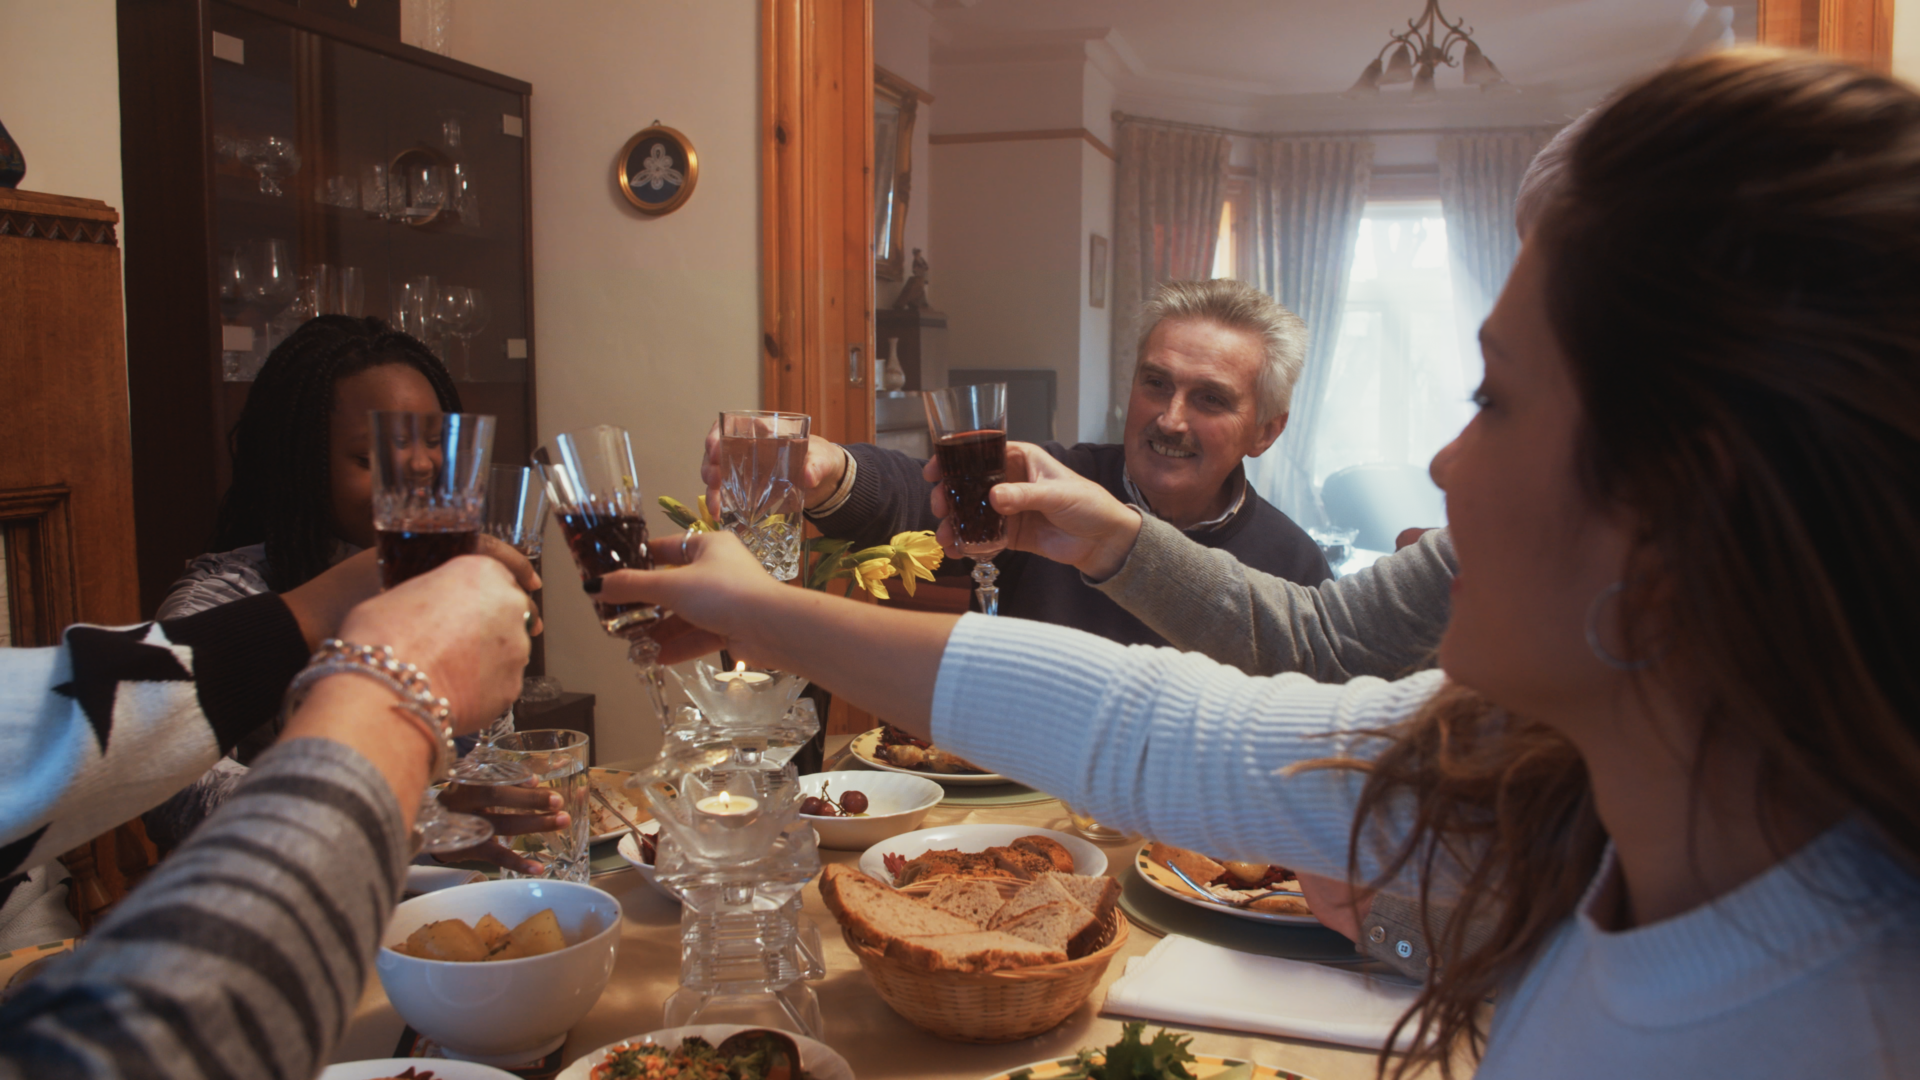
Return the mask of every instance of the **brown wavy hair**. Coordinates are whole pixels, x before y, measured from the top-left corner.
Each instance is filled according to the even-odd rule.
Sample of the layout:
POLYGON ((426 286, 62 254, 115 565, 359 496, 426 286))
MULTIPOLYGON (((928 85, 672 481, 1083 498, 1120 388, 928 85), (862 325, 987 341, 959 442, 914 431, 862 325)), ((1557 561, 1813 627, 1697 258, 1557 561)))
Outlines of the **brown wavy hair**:
MULTIPOLYGON (((1573 458, 1584 497, 1643 524, 1639 553, 1662 570, 1656 587, 1630 587, 1623 598, 1629 642, 1659 642, 1658 675, 1694 701, 1702 725, 1696 761, 1736 741, 1761 761, 1757 817, 1806 795, 1847 807, 1875 825, 1889 849, 1920 866, 1920 666, 1904 653, 1920 640, 1920 587, 1909 563, 1920 549, 1920 142, 1920 96, 1902 83, 1838 60, 1743 48, 1683 61, 1627 89, 1577 141, 1562 190, 1531 239, 1544 246, 1548 314, 1583 407, 1573 458)), ((1416 1048, 1395 1067, 1383 1051, 1381 1075, 1479 1057, 1483 1002, 1517 977, 1576 905, 1597 869, 1606 842, 1583 763, 1569 742, 1540 723, 1506 715, 1469 689, 1449 686, 1369 766, 1352 840, 1353 862, 1389 806, 1414 806, 1414 826, 1374 883, 1414 870, 1426 895, 1443 861, 1460 865, 1459 903, 1443 927, 1426 918, 1435 971, 1402 1026, 1413 1026, 1416 1048)))

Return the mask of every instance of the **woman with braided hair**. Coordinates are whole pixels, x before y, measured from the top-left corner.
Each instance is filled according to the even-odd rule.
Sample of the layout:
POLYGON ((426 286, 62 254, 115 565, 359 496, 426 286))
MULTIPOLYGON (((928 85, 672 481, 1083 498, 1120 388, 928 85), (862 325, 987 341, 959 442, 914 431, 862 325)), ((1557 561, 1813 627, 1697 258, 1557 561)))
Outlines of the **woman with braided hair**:
MULTIPOLYGON (((177 619, 265 592, 285 593, 350 560, 363 563, 367 594, 377 590, 372 503, 370 411, 457 412, 462 407, 458 391, 443 364, 424 343, 375 319, 323 314, 303 324, 272 351, 262 368, 229 439, 233 480, 220 505, 211 552, 193 560, 159 609, 157 619, 177 619)), ((143 816, 150 836, 163 850, 177 845, 234 790, 255 757, 272 747, 281 733, 285 717, 262 715, 259 726, 199 780, 143 816)), ((486 806, 510 806, 538 813, 492 816, 500 835, 566 827, 555 798, 543 790, 454 789, 448 804, 473 813, 486 806)), ((524 871, 538 868, 491 842, 471 854, 524 871)), ((501 545, 499 552, 483 542, 483 551, 512 564, 520 558, 501 545)))

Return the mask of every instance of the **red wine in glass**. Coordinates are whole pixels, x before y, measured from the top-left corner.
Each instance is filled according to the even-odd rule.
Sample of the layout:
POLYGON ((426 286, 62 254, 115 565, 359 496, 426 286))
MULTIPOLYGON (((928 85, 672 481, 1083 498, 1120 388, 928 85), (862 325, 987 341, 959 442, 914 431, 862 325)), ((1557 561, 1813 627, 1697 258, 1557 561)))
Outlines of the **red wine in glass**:
POLYGON ((376 538, 383 588, 390 589, 407 580, 431 571, 458 556, 473 553, 477 547, 478 529, 470 524, 463 528, 438 528, 431 522, 404 522, 399 529, 376 529, 376 538))
POLYGON ((989 491, 1004 480, 1007 438, 1005 432, 997 430, 977 430, 940 437, 935 447, 951 507, 951 519, 958 543, 964 547, 993 547, 1004 539, 1004 518, 989 502, 989 491))
MULTIPOLYGON (((625 569, 653 570, 645 522, 641 517, 562 512, 556 515, 584 580, 625 569)), ((616 604, 595 601, 596 612, 607 633, 622 636, 642 631, 661 617, 657 605, 642 603, 616 604)))

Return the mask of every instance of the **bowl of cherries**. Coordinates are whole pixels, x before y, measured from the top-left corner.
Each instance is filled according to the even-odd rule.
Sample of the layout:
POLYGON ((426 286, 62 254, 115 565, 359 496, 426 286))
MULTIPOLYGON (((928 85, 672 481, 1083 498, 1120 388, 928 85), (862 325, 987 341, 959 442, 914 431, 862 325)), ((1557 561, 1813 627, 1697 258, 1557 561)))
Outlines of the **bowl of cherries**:
POLYGON ((836 771, 799 776, 803 797, 800 808, 801 818, 814 828, 824 849, 863 851, 886 838, 918 829, 930 810, 946 795, 939 783, 919 776, 873 771, 836 771))

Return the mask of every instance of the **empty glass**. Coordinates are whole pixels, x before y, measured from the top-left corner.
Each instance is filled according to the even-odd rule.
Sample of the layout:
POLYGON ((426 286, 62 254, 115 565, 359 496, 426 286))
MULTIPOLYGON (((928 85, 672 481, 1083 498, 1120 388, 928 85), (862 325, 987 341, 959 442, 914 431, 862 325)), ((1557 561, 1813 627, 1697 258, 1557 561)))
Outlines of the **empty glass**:
POLYGON ((495 464, 490 470, 483 525, 487 533, 505 542, 537 564, 542 554, 542 537, 547 515, 548 501, 544 483, 537 470, 531 467, 495 464))
POLYGON ((285 302, 294 296, 297 288, 297 274, 287 241, 275 238, 255 241, 251 250, 249 294, 251 299, 270 304, 285 302))
POLYGON ((221 256, 217 272, 218 294, 223 301, 242 301, 252 298, 252 281, 248 260, 239 248, 229 250, 221 256))
POLYGON ((438 333, 437 306, 438 282, 433 276, 423 275, 404 280, 396 289, 393 307, 395 324, 398 329, 431 345, 431 339, 438 333))
POLYGON ((804 414, 756 411, 721 412, 720 452, 723 468, 720 490, 719 520, 737 535, 777 580, 789 581, 798 575, 803 527, 801 481, 807 453, 810 418, 804 414))
POLYGON ((360 205, 367 214, 384 217, 390 212, 388 166, 377 162, 363 166, 360 175, 360 205))
POLYGON ((493 752, 531 775, 536 786, 559 793, 562 799, 562 810, 571 816, 570 825, 561 831, 521 834, 504 840, 516 851, 545 866, 545 873, 531 876, 503 869, 503 878, 534 876, 585 883, 590 875, 589 841, 592 816, 589 807, 589 736, 578 731, 552 729, 508 733, 494 743, 493 752))
POLYGON ((440 164, 415 158, 406 164, 405 180, 407 187, 407 215, 412 218, 427 218, 436 214, 447 206, 448 192, 445 169, 440 164))
POLYGON ((361 267, 347 266, 341 268, 339 275, 338 313, 353 317, 362 317, 366 314, 365 295, 365 272, 361 267))
POLYGON ((477 377, 471 366, 470 341, 485 328, 489 315, 484 294, 481 289, 465 286, 448 285, 440 288, 435 295, 435 316, 439 329, 457 339, 461 345, 461 358, 459 371, 464 378, 471 380, 477 377))

